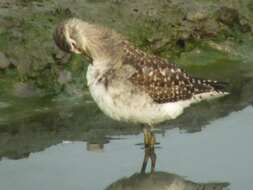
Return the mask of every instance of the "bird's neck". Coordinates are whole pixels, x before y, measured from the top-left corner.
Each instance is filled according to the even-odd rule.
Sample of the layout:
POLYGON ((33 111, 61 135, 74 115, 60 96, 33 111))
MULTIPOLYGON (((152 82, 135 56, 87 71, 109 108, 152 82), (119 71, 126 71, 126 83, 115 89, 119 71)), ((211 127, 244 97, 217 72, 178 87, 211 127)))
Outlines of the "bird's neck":
POLYGON ((103 76, 108 74, 108 73, 112 74, 116 71, 121 68, 122 64, 122 60, 120 58, 114 59, 112 59, 107 57, 104 59, 100 58, 96 59, 94 59, 92 63, 92 67, 102 76, 103 74, 103 76))
POLYGON ((87 51, 89 55, 87 55, 91 58, 93 66, 102 73, 105 73, 112 69, 120 66, 122 62, 123 51, 120 48, 119 49, 117 44, 110 44, 106 45, 102 43, 101 44, 91 43, 89 47, 88 45, 88 51, 87 51), (118 51, 115 50, 118 49, 118 51))
POLYGON ((111 30, 107 29, 94 25, 86 23, 82 23, 82 25, 78 26, 78 40, 84 53, 85 54, 92 59, 93 65, 97 67, 102 69, 111 67, 116 64, 120 62, 123 53, 122 46, 122 41, 121 36, 115 32, 111 30))

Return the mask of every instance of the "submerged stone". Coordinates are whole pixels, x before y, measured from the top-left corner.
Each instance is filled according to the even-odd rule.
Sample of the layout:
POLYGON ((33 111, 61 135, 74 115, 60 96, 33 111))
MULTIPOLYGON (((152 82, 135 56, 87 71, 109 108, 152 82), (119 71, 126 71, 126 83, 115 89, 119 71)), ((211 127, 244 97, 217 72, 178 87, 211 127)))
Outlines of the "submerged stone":
POLYGON ((4 53, 0 52, 0 70, 3 69, 1 70, 8 68, 10 65, 10 61, 9 60, 4 53))

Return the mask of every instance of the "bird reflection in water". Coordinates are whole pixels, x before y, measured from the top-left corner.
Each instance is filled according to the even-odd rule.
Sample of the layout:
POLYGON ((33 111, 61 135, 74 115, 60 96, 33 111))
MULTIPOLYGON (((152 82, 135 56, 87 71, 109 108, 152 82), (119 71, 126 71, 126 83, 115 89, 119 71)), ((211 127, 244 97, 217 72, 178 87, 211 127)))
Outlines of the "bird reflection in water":
POLYGON ((209 183, 198 183, 187 180, 182 177, 175 174, 160 171, 158 172, 155 171, 156 159, 155 146, 145 146, 145 153, 141 171, 140 173, 136 173, 129 177, 120 179, 112 184, 105 189, 108 190, 226 190, 230 183, 218 183, 213 182, 209 183), (147 165, 149 158, 151 161, 151 173, 145 173, 147 165))

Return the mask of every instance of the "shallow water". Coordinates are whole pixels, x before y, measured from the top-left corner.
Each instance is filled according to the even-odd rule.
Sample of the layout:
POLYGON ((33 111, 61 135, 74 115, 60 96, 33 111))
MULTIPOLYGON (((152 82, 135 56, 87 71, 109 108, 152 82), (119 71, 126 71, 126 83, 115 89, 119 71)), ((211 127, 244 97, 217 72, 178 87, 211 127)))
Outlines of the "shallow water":
MULTIPOLYGON (((142 126, 116 122, 106 117, 98 109, 87 92, 85 96, 80 98, 59 97, 37 98, 16 98, 2 94, 0 101, 0 189, 7 190, 31 190, 36 189, 40 190, 49 189, 61 190, 66 189, 81 190, 130 190, 155 189, 159 190, 208 189, 214 189, 249 190, 253 189, 252 180, 252 168, 253 155, 251 149, 253 133, 252 123, 253 107, 252 108, 253 94, 252 66, 248 64, 231 63, 230 67, 227 66, 223 76, 218 69, 215 75, 231 80, 231 95, 212 101, 194 105, 185 111, 185 113, 176 120, 167 122, 157 128, 156 133, 158 143, 155 150, 157 157, 156 172, 150 175, 150 165, 146 171, 146 175, 140 173, 144 156, 142 126), (240 74, 234 75, 233 70, 240 70, 240 74)), ((193 73, 201 70, 198 66, 191 68, 193 73)), ((203 73, 206 67, 201 66, 203 73)))
MULTIPOLYGON (((252 180, 252 168, 253 155, 251 149, 253 130, 252 126, 253 120, 252 93, 253 87, 251 77, 242 77, 244 72, 239 76, 243 82, 235 83, 229 96, 213 101, 197 104, 186 110, 184 114, 176 120, 165 123, 156 130, 157 145, 155 150, 157 157, 156 172, 152 174, 141 175, 140 172, 144 156, 142 128, 139 126, 112 121, 100 112, 88 94, 81 98, 29 98, 25 99, 1 97, 0 144, 0 189, 9 190, 55 189, 96 190, 104 189, 129 190, 155 189, 160 190, 202 189, 229 189, 233 190, 242 189, 249 190, 253 189, 252 180)), ((149 165, 146 172, 150 171, 149 165)))
POLYGON ((199 103, 188 108, 183 115, 173 121, 166 122, 157 128, 156 133, 157 144, 155 151, 157 156, 156 171, 151 176, 149 164, 145 175, 140 173, 144 156, 142 126, 116 122, 110 119, 100 112, 87 92, 83 97, 48 97, 20 98, 9 96, 7 91, 0 96, 0 189, 7 190, 39 190, 50 189, 61 190, 66 189, 81 190, 141 190, 158 189, 156 190, 213 189, 249 190, 253 189, 252 180, 252 168, 253 155, 251 149, 253 133, 252 123, 253 107, 253 68, 251 63, 236 62, 229 61, 230 65, 221 61, 217 63, 227 65, 222 69, 217 69, 218 65, 197 65, 185 68, 193 73, 202 72, 207 77, 230 81, 230 95, 213 101, 199 103), (211 66, 216 72, 210 72, 211 66))
MULTIPOLYGON (((136 144, 142 143, 143 137, 140 133, 136 135, 124 135, 110 136, 115 139, 109 141, 111 142, 106 144, 100 143, 88 143, 81 141, 64 141, 60 143, 46 148, 39 152, 31 153, 28 157, 15 160, 3 158, 0 163, 0 179, 1 189, 10 190, 54 189, 91 189, 104 189, 111 184, 115 183, 122 178, 127 178, 140 171, 144 153, 142 147, 136 144)), ((249 190, 253 188, 252 182, 253 156, 251 149, 253 129, 252 122, 253 109, 251 105, 240 111, 232 113, 225 117, 212 122, 205 127, 205 129, 197 133, 188 133, 177 129, 167 130, 156 136, 160 144, 156 149, 157 158, 157 165, 156 170, 164 172, 157 180, 157 189, 164 189, 159 186, 159 182, 165 184, 170 181, 164 181, 166 175, 170 177, 181 179, 180 175, 185 179, 199 183, 204 182, 226 182, 230 184, 228 189, 242 189, 249 190)), ((126 180, 123 184, 128 183, 128 189, 134 189, 135 180, 131 178, 126 180)), ((177 185, 175 189, 185 189, 177 185)), ((118 189, 124 189, 118 183, 118 189)), ((145 183, 149 183, 148 179, 145 183)))

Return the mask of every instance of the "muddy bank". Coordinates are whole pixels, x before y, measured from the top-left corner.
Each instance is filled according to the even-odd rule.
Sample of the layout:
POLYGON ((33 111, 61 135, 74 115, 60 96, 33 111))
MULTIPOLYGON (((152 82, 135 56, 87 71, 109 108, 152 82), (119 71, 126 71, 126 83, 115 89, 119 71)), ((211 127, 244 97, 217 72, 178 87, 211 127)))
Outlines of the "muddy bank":
MULTIPOLYGON (((66 55, 59 51, 55 46, 52 39, 52 32, 56 24, 62 20, 73 16, 110 27, 123 34, 131 41, 139 47, 147 51, 167 58, 191 67, 191 64, 206 63, 205 59, 198 62, 194 59, 190 59, 192 54, 205 55, 209 50, 216 51, 218 56, 230 57, 228 59, 246 59, 242 47, 245 41, 252 40, 251 31, 253 24, 253 5, 251 1, 247 1, 231 0, 227 2, 207 0, 201 2, 194 0, 190 1, 166 0, 152 1, 114 0, 108 1, 98 0, 94 1, 88 0, 84 1, 78 0, 69 1, 65 0, 20 0, 4 1, 0 1, 0 62, 1 82, 0 86, 6 84, 5 80, 12 78, 14 84, 8 88, 7 94, 18 96, 38 96, 66 94, 73 96, 80 96, 86 88, 85 78, 86 64, 84 64, 88 61, 78 56, 72 56, 66 55), (8 75, 12 77, 4 77, 8 75), (203 48, 204 46, 210 49, 203 48)), ((209 59, 208 65, 214 63, 218 59, 215 57, 209 59)))

